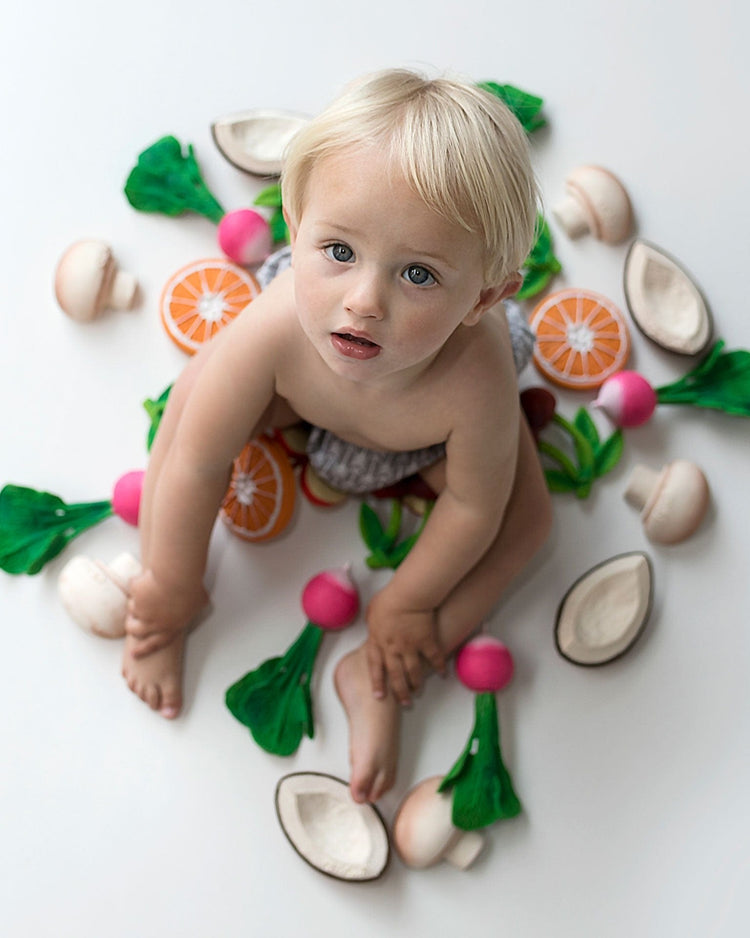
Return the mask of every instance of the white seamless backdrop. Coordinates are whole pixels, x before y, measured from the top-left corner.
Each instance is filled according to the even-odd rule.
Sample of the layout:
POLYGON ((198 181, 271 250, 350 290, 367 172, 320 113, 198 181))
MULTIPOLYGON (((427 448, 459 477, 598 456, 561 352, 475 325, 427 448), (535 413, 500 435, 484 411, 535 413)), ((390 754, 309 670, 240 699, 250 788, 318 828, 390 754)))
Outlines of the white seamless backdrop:
MULTIPOLYGON (((314 770, 347 776, 346 725, 330 681, 337 657, 362 637, 363 624, 324 643, 315 682, 318 734, 287 761, 263 754, 223 707, 224 689, 242 673, 286 647, 303 623, 298 594, 308 575, 351 559, 366 600, 378 581, 365 570, 354 501, 329 514, 301 503, 291 535, 264 547, 245 546, 217 528, 209 562, 214 615, 188 642, 185 714, 175 723, 162 722, 127 692, 119 675, 119 645, 86 637, 67 619, 56 596, 56 575, 73 551, 106 559, 138 547, 136 532, 114 519, 91 531, 35 578, 2 577, 0 692, 0 932, 13 938, 213 938, 232 934, 323 937, 485 932, 517 938, 740 938, 750 927, 748 635, 750 524, 747 490, 750 423, 712 413, 662 408, 648 426, 628 433, 623 464, 584 501, 555 496, 555 531, 547 551, 506 597, 489 625, 514 651, 517 678, 499 698, 503 748, 526 812, 488 832, 489 849, 471 871, 408 871, 395 859, 380 882, 356 886, 323 878, 299 860, 278 828, 272 801, 276 781, 289 771, 314 770), (604 558, 631 549, 648 549, 654 563, 657 599, 647 631, 629 655, 603 669, 578 669, 556 655, 552 634, 556 605, 574 579, 604 558), (650 546, 622 492, 635 462, 658 466, 680 456, 701 463, 714 491, 709 517, 693 540, 669 549, 650 546)), ((118 8, 87 0, 39 1, 4 12, 0 89, 6 131, 0 155, 1 383, 4 402, 0 479, 54 491, 70 502, 106 498, 116 477, 145 463, 143 401, 173 380, 185 359, 164 334, 157 315, 157 298, 168 275, 188 261, 217 254, 213 226, 200 218, 171 219, 134 213, 122 195, 123 182, 139 151, 166 132, 193 143, 209 184, 226 207, 248 205, 262 185, 226 164, 211 142, 210 123, 219 116, 263 105, 314 113, 357 73, 394 64, 513 83, 543 96, 549 125, 533 139, 534 161, 548 205, 559 198, 567 171, 582 162, 607 165, 624 179, 636 209, 638 233, 678 257, 703 288, 728 346, 750 347, 747 307, 748 127, 747 6, 733 0, 613 4, 589 0, 488 5, 478 0, 336 5, 137 0, 118 8), (139 308, 83 326, 64 318, 50 286, 57 260, 68 243, 84 236, 105 239, 141 284, 139 308)), ((433 680, 403 723, 403 755, 396 788, 380 805, 387 821, 412 783, 448 769, 471 729, 471 696, 454 681, 433 680)), ((597 289, 624 307, 622 272, 626 246, 608 247, 588 237, 572 243, 552 224, 563 272, 556 283, 597 289)), ((687 364, 634 334, 633 365, 661 384, 681 374, 687 364)), ((560 409, 568 414, 590 398, 560 393, 560 409)), ((530 368, 521 383, 539 381, 530 368)))

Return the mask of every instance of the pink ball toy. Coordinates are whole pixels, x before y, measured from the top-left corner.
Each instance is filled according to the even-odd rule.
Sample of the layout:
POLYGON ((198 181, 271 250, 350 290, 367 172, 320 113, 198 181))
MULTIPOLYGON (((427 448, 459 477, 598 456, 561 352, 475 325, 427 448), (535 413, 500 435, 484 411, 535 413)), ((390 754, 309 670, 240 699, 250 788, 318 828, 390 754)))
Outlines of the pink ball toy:
POLYGON ((270 228, 266 220, 256 211, 249 209, 241 209, 226 214, 218 224, 218 241, 222 251, 232 261, 242 266, 255 266, 261 264, 271 252, 272 240, 270 228))
POLYGON ((463 645, 456 655, 455 664, 456 674, 463 685, 478 693, 499 691, 511 680, 514 669, 513 657, 507 647, 492 635, 482 634, 463 645))
POLYGON ((134 470, 122 475, 115 484, 112 499, 113 511, 122 519, 133 526, 137 526, 144 475, 144 470, 134 470))
POLYGON ((593 406, 602 410, 616 425, 626 428, 640 426, 649 420, 657 406, 657 396, 653 387, 642 375, 634 371, 620 371, 603 382, 593 406))
POLYGON ((360 604, 358 592, 347 567, 323 571, 312 578, 305 586, 302 595, 302 607, 309 621, 323 629, 334 630, 341 629, 351 624, 357 616, 360 604))

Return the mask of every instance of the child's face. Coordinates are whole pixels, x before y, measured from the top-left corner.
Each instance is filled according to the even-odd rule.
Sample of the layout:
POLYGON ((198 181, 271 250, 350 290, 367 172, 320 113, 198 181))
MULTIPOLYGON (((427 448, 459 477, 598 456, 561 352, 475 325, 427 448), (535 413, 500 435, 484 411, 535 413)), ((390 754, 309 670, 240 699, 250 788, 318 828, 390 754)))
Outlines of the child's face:
POLYGON ((430 364, 453 332, 462 324, 473 325, 499 297, 499 290, 484 289, 480 238, 434 213, 411 191, 404 179, 392 174, 385 159, 376 150, 364 148, 326 158, 315 167, 308 182, 303 213, 298 225, 291 225, 297 311, 303 330, 332 370, 343 377, 365 383, 393 378, 411 380, 430 364))

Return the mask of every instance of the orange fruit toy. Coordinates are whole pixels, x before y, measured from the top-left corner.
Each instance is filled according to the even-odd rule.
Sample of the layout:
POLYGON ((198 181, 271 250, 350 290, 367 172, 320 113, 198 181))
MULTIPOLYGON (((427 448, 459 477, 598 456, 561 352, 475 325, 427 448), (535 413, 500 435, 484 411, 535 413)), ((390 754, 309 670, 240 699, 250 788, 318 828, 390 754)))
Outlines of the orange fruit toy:
POLYGON ((535 309, 531 317, 530 326, 536 337, 533 359, 538 370, 552 382, 566 388, 581 390, 597 389, 609 376, 625 367, 630 351, 630 338, 627 324, 622 314, 612 301, 594 292, 580 289, 566 289, 546 297, 535 309))
POLYGON ((230 485, 221 507, 220 516, 233 533, 246 540, 256 542, 268 540, 277 536, 285 529, 291 520, 295 504, 295 478, 291 463, 282 446, 266 434, 248 442, 234 463, 230 485))
POLYGON ((230 322, 260 293, 260 287, 252 274, 224 259, 208 259, 194 262, 182 268, 171 277, 163 289, 160 304, 161 321, 171 339, 185 352, 193 354, 230 322))

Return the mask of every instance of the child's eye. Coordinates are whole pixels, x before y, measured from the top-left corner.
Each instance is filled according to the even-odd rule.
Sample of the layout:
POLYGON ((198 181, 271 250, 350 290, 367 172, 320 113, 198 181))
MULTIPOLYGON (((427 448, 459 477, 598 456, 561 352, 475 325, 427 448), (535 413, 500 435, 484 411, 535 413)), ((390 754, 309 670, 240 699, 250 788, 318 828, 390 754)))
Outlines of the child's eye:
POLYGON ((354 258, 354 254, 351 248, 342 243, 334 243, 326 246, 325 250, 326 254, 333 260, 343 263, 348 263, 354 258))
POLYGON ((420 286, 429 285, 437 282, 431 272, 426 268, 420 265, 411 265, 405 269, 402 275, 409 283, 420 286))

